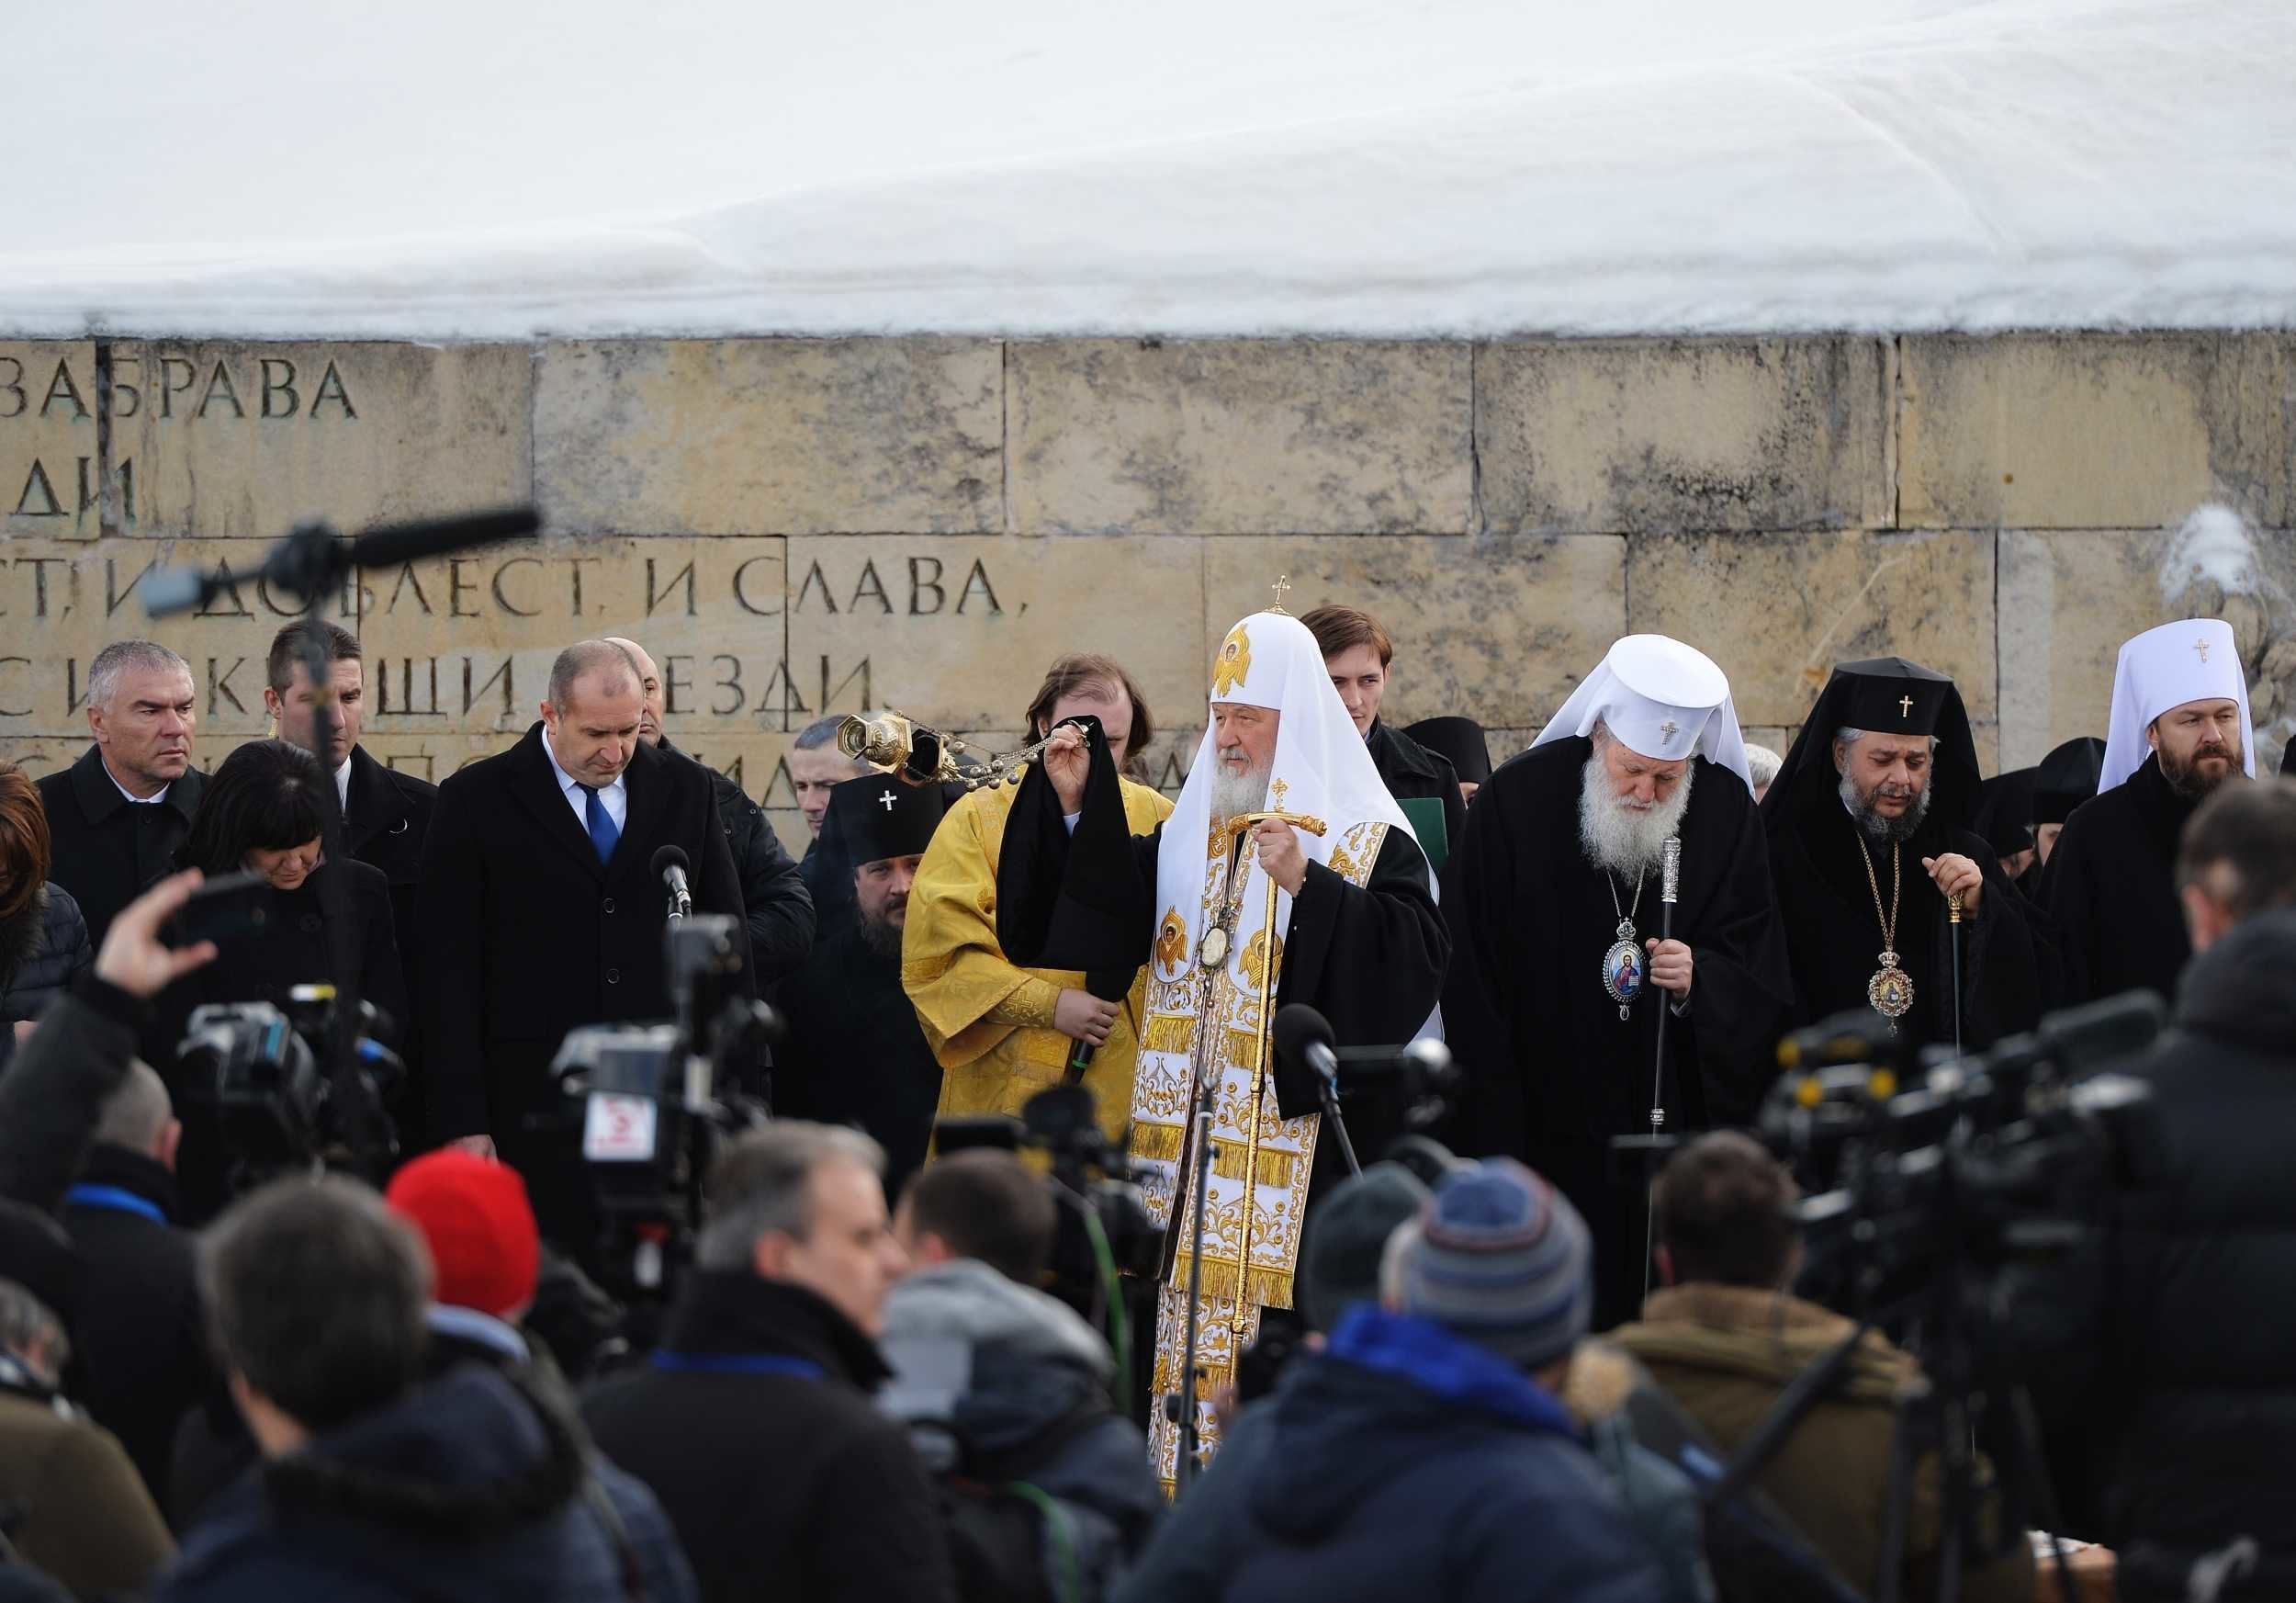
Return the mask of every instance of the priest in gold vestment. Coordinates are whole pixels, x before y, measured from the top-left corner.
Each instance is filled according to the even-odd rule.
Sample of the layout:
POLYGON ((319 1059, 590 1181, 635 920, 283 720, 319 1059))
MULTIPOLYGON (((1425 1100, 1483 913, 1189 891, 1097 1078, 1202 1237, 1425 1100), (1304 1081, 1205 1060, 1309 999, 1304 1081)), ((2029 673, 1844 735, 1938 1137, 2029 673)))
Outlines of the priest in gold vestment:
MULTIPOLYGON (((1019 1113, 1031 1095, 1064 1082, 1072 1052, 1080 1041, 1096 1048, 1081 1083, 1093 1093, 1099 1125, 1111 1141, 1120 1140, 1129 1120, 1146 986, 1144 971, 1119 1001, 1091 996, 1082 971, 1019 967, 1005 957, 996 929, 996 882, 1013 790, 1000 785, 970 793, 951 807, 919 869, 909 900, 903 954, 903 984, 943 1073, 937 1117, 1019 1113)), ((1061 720, 1084 714, 1099 718, 1119 772, 1134 768, 1154 730, 1149 711, 1131 676, 1110 658, 1080 653, 1055 661, 1027 712, 1028 739, 1040 740, 1061 720)), ((1169 800, 1128 776, 1119 782, 1129 832, 1148 835, 1173 811, 1169 800)))

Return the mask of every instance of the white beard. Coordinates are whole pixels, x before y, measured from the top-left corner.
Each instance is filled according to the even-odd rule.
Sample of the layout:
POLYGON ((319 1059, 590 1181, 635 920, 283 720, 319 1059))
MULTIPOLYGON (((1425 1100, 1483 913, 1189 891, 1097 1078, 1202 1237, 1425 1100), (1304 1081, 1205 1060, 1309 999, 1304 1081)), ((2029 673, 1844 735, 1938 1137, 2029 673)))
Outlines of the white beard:
POLYGON ((1216 757, 1210 796, 1211 818, 1216 824, 1241 814, 1262 810, 1266 798, 1270 775, 1268 768, 1255 768, 1240 774, 1232 773, 1216 757))
POLYGON ((1614 794, 1600 752, 1589 757, 1584 768, 1579 812, 1581 847, 1593 864, 1619 874, 1638 877, 1660 866, 1664 842, 1677 833, 1690 798, 1694 770, 1686 764, 1681 782, 1668 799, 1641 810, 1622 803, 1614 794))

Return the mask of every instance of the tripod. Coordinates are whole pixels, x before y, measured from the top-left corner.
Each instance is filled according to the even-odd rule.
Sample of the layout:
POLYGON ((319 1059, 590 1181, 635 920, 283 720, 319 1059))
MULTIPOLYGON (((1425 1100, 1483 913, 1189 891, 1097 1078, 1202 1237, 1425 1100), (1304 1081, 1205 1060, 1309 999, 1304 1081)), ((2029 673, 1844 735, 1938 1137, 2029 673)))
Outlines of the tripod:
POLYGON ((1918 1473, 1924 1458, 1938 1463, 1941 1503, 1933 1597, 1941 1603, 1958 1603, 1966 1556, 2004 1551, 2033 1523, 2052 1530, 2054 1555, 2065 1597, 2077 1596, 2068 1553, 2054 1535, 2055 1511, 2029 1399, 2021 1386, 2010 1384, 1990 1401, 1980 1371, 1986 1326, 1974 1279, 1958 1247, 1937 1268, 1926 1285, 1893 1305, 1865 1311, 1847 1336, 1801 1372, 1763 1417, 1705 1497, 1720 1505, 1748 1489, 1811 1411, 1837 1392, 1866 1337, 1900 1314, 1910 1316, 1918 1332, 1926 1372, 1897 1399, 1893 1425, 1886 1496, 1873 1593, 1874 1603, 1899 1603, 1904 1594, 1918 1473), (1978 1434, 1997 1409, 2006 1427, 1996 1445, 2003 1462, 1988 1473, 1975 1447, 1978 1434), (1998 1516, 1990 1533, 1981 1520, 1988 1502, 1998 1516))

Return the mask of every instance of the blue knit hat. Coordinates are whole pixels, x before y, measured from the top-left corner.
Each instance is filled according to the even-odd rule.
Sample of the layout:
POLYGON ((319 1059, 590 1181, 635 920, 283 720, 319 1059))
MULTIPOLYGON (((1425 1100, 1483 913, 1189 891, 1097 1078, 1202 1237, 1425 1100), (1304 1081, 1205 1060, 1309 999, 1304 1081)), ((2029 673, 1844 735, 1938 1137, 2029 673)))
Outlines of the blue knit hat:
POLYGON ((1416 1236, 1403 1248, 1401 1278, 1405 1311, 1432 1320, 1525 1368, 1537 1368, 1567 1355, 1590 1326, 1592 1294, 1590 1233, 1571 1203, 1537 1174, 1503 1157, 1464 1167, 1443 1180, 1421 1214, 1416 1236))

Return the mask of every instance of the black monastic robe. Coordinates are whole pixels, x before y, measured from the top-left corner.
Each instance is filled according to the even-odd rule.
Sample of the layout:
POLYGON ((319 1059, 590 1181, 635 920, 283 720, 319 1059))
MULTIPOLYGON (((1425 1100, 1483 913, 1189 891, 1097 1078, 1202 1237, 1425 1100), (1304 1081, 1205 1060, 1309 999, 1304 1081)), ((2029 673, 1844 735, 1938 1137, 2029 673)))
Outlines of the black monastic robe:
POLYGON ((776 987, 771 1000, 785 1021, 787 1037, 775 1048, 774 1110, 779 1116, 854 1125, 870 1135, 886 1150, 886 1193, 893 1200, 927 1157, 940 1089, 941 1071, 902 987, 899 956, 880 954, 868 944, 856 920, 816 949, 801 968, 776 987))
MULTIPOLYGON (((1896 1022, 1909 1046, 1954 1043, 1954 995, 1950 951, 1953 936, 1945 900, 1920 863, 1949 852, 1976 863, 1986 885, 1976 910, 1964 912, 1960 929, 1961 1044, 1971 1052, 2035 1025, 2046 1003, 2052 961, 2041 914, 2007 879, 1992 849, 1974 831, 1949 826, 1932 813, 1900 851, 1897 924, 1893 944, 1914 988, 1913 1008, 1896 1022)), ((1885 910, 1892 897, 1891 847, 1865 837, 1838 796, 1825 792, 1793 811, 1790 826, 1771 835, 1771 863, 1793 965, 1796 1025, 1814 1023, 1840 1011, 1868 1007, 1867 988, 1885 946, 1874 889, 1885 910), (1872 883, 1859 848, 1862 838, 1873 866, 1872 883)))
POLYGON ((2041 898, 2056 930, 2061 947, 2065 1004, 2080 1003, 2137 988, 2151 988, 2172 1002, 2191 947, 2174 872, 2181 830, 2198 805, 2172 789, 2151 755, 2125 783, 2078 806, 2065 822, 2043 876, 2041 898))
MULTIPOLYGON (((1660 1010, 1672 997, 1647 984, 1625 1022, 1602 983, 1602 962, 1636 886, 1609 879, 1581 846, 1579 802, 1592 740, 1575 737, 1536 748, 1503 763, 1480 791, 1444 877, 1444 910, 1457 942, 1443 1005, 1446 1037, 1472 1088, 1452 1134, 1462 1152, 1518 1157, 1566 1191, 1593 1231, 1597 1252, 1598 1323, 1630 1316, 1641 1293, 1640 1179, 1633 1160, 1611 1158, 1613 1137, 1649 1135, 1660 1010)), ((1734 772, 1697 758, 1682 826, 1681 887, 1671 933, 1693 949, 1694 982, 1688 1008, 1667 1018, 1666 1134, 1750 1123, 1774 1072, 1773 1044, 1793 996, 1759 818, 1748 786, 1734 772)), ((1655 870, 1644 884, 1635 924, 1638 943, 1661 935, 1660 886, 1655 870)))

